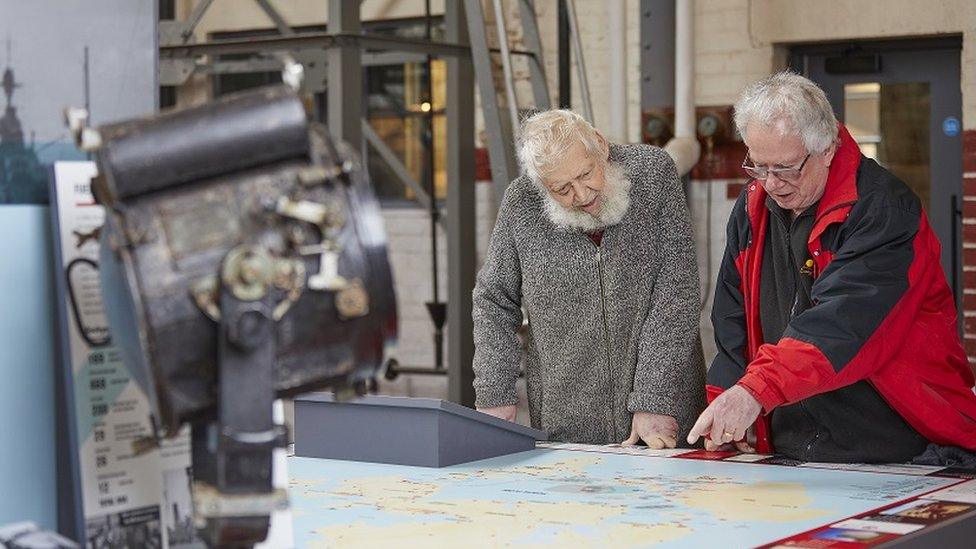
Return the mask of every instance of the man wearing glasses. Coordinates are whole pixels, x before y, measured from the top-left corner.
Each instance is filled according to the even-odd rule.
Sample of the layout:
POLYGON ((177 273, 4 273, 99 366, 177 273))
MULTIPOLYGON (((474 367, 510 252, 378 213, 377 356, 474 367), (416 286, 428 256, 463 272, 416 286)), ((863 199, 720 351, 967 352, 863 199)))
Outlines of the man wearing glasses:
POLYGON ((925 452, 930 443, 976 451, 976 397, 973 393, 974 378, 958 336, 953 298, 940 263, 940 246, 917 196, 891 173, 863 155, 845 127, 838 123, 822 90, 806 78, 785 71, 747 87, 735 105, 735 122, 749 152, 742 166, 752 179, 733 208, 727 231, 727 246, 716 286, 712 315, 718 352, 707 375, 710 403, 688 435, 689 443, 704 436, 707 449, 738 447, 742 451, 775 452, 806 461, 845 462, 905 462, 925 452))

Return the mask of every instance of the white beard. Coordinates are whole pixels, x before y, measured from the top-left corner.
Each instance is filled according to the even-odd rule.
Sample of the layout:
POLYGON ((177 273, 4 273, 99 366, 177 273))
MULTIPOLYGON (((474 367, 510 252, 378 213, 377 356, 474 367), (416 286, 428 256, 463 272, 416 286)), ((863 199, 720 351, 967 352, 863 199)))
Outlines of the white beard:
POLYGON ((601 193, 602 199, 601 209, 595 216, 578 209, 567 209, 561 205, 544 189, 539 187, 544 199, 546 213, 550 220, 559 228, 565 230, 579 229, 585 232, 591 232, 598 231, 619 223, 623 218, 629 208, 631 183, 624 169, 619 163, 609 162, 605 169, 605 186, 601 193))

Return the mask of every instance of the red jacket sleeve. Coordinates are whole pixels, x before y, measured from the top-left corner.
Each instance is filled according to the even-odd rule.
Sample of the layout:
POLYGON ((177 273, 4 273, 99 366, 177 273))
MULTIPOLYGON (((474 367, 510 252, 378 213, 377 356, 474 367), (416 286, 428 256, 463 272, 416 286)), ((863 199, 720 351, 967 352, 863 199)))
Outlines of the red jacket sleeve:
POLYGON ((924 299, 927 285, 919 282, 932 276, 932 269, 939 269, 939 247, 921 210, 886 204, 871 204, 872 200, 863 200, 852 210, 850 218, 860 220, 854 225, 841 227, 841 242, 832 260, 812 287, 813 306, 791 320, 781 340, 775 345, 762 345, 739 383, 754 394, 767 412, 784 403, 793 403, 817 394, 833 390, 866 378, 898 353, 924 299))

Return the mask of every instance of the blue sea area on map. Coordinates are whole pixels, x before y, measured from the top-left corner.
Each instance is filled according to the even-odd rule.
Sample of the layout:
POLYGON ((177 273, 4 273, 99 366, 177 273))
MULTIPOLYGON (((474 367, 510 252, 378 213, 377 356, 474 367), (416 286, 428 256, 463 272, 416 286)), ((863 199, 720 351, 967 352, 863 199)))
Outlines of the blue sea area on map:
POLYGON ((777 540, 953 484, 957 480, 932 477, 574 451, 539 449, 532 451, 439 469, 292 457, 288 463, 295 536, 297 546, 393 544, 407 546, 419 543, 450 546, 466 532, 483 544, 541 544, 594 543, 639 546, 657 543, 662 547, 753 546, 777 540))

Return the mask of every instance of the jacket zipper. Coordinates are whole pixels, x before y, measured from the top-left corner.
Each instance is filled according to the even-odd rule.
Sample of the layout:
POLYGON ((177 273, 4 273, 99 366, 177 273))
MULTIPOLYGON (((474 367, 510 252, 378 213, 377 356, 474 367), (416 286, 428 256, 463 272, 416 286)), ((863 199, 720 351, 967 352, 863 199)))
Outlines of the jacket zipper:
POLYGON ((610 344, 610 334, 606 308, 606 297, 604 277, 601 247, 593 243, 596 248, 599 279, 600 283, 600 291, 601 309, 605 333, 605 345, 607 360, 607 367, 608 379, 611 388, 610 395, 611 421, 613 435, 617 439, 616 426, 616 419, 615 400, 613 392, 613 381, 611 357, 610 344))
MULTIPOLYGON (((834 206, 826 210, 819 215, 815 217, 813 223, 811 227, 811 236, 813 233, 813 229, 815 229, 820 220, 827 216, 827 214, 839 209, 846 207, 853 206, 857 201, 848 201, 834 206)), ((824 230, 820 230, 820 234, 822 234, 824 230)), ((809 245, 809 239, 808 242, 809 245)))
POLYGON ((798 403, 804 412, 809 417, 814 429, 814 433, 813 437, 809 439, 805 449, 805 461, 811 461, 812 446, 818 441, 820 434, 819 424, 816 419, 803 402, 802 400, 798 403))
POLYGON ((831 212, 838 209, 856 204, 857 201, 850 201, 838 204, 837 204, 828 209, 821 213, 822 214, 814 219, 814 225, 821 219, 831 212))
MULTIPOLYGON (((820 435, 819 426, 813 416, 802 401, 798 403, 808 417, 810 417, 815 429, 813 437, 811 437, 805 447, 808 460, 814 444, 818 441, 820 435)), ((754 219, 755 212, 750 210, 749 205, 749 200, 747 200, 745 209, 751 230, 747 244, 747 248, 751 247, 753 243, 753 233, 755 232, 754 219)), ((815 217, 811 231, 815 228, 820 220, 829 213, 837 209, 854 205, 857 201, 849 201, 844 203, 838 204, 821 213, 821 215, 815 217)), ((753 179, 750 184, 757 184, 753 179)), ((747 192, 753 192, 750 188, 747 192)), ((794 297, 794 308, 795 306, 795 295, 794 297)))

